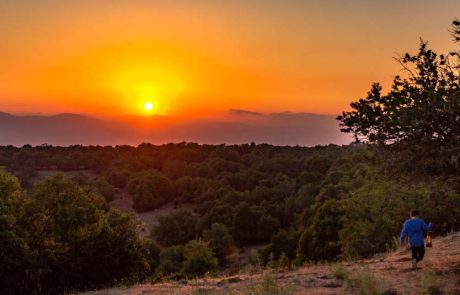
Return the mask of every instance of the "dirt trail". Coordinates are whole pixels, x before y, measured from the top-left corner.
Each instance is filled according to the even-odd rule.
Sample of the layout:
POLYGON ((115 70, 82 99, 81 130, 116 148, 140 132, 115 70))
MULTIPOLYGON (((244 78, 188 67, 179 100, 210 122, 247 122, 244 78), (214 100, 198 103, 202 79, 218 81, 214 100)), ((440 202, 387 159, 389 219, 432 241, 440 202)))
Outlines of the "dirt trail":
MULTIPOLYGON (((170 283, 144 284, 126 287, 83 293, 87 295, 111 295, 178 294, 364 294, 348 288, 343 280, 335 278, 330 265, 314 265, 299 268, 291 271, 273 271, 269 275, 260 273, 252 274, 241 274, 230 277, 208 278, 170 283), (278 288, 285 288, 293 290, 287 293, 266 293, 253 291, 260 289, 267 277, 273 279, 278 288)), ((373 259, 343 264, 351 278, 355 277, 359 273, 367 272, 373 274, 380 285, 383 294, 426 294, 428 287, 432 285, 439 285, 446 294, 460 294, 460 232, 451 235, 434 239, 433 248, 427 248, 425 260, 419 264, 419 269, 411 270, 410 253, 402 249, 390 254, 378 255, 373 259)))

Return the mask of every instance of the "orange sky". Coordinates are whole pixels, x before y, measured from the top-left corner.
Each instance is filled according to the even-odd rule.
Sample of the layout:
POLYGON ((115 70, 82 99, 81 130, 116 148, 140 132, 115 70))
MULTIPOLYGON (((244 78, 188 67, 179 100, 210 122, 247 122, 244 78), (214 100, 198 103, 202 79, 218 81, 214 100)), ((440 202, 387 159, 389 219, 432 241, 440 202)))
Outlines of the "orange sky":
POLYGON ((145 101, 152 101, 154 114, 190 117, 212 114, 234 108, 265 112, 285 111, 336 114, 347 108, 350 101, 365 95, 372 82, 379 81, 387 86, 400 67, 391 60, 396 54, 416 49, 419 36, 429 40, 435 49, 444 50, 452 48, 448 27, 455 16, 460 16, 458 1, 392 1, 388 0, 283 1, 262 0, 258 1, 111 1, 51 1, 1 0, 0 8, 0 111, 18 113, 52 113, 69 112, 108 116, 142 115, 145 101))

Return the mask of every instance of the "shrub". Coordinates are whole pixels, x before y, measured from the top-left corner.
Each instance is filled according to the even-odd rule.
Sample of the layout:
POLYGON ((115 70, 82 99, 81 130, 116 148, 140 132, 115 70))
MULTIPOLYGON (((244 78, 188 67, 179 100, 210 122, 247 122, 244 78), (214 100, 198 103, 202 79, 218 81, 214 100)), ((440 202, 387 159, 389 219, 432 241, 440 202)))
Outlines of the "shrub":
POLYGON ((331 265, 331 271, 334 277, 339 280, 346 280, 348 277, 348 273, 346 269, 342 264, 338 263, 331 265))
POLYGON ((356 294, 367 295, 378 295, 382 294, 382 288, 381 284, 370 271, 368 267, 364 269, 356 272, 353 276, 349 276, 346 280, 346 286, 356 294))
POLYGON ((184 246, 180 245, 176 246, 172 246, 161 250, 159 257, 160 262, 159 266, 159 270, 162 275, 179 274, 182 268, 182 265, 185 258, 184 255, 184 246))
POLYGON ((218 263, 217 259, 214 256, 212 251, 206 243, 200 241, 194 240, 190 240, 186 245, 184 251, 184 257, 185 259, 182 268, 182 272, 187 275, 194 276, 200 276, 216 268, 218 263))
POLYGON ((203 231, 203 237, 209 244, 209 246, 216 255, 221 263, 225 261, 225 257, 230 253, 232 242, 233 244, 233 239, 229 232, 228 228, 224 225, 220 223, 214 223, 210 230, 203 231))
POLYGON ((277 264, 279 268, 284 269, 290 269, 291 267, 291 261, 287 255, 283 252, 280 256, 277 264))
POLYGON ((289 295, 294 293, 294 288, 291 286, 286 286, 282 287, 277 284, 271 272, 264 272, 262 276, 262 281, 253 288, 249 294, 262 295, 289 295))

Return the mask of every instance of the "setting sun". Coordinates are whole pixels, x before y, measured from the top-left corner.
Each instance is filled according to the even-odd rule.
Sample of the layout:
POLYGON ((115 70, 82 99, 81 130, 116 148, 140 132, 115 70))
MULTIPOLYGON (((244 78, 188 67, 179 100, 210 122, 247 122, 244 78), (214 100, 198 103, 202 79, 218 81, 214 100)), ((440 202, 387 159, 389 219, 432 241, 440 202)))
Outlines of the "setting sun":
POLYGON ((153 108, 153 104, 150 102, 145 102, 144 107, 145 110, 147 111, 151 111, 153 108))

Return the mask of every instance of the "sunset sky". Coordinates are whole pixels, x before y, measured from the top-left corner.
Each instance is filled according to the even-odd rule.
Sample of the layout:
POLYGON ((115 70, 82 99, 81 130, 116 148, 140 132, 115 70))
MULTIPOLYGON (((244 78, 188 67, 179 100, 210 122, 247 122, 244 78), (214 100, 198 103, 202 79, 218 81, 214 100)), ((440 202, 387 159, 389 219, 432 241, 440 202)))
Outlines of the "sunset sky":
POLYGON ((365 96, 372 82, 381 81, 387 88, 393 75, 397 74, 399 67, 392 59, 396 54, 416 49, 419 37, 429 40, 432 47, 444 51, 453 47, 448 30, 451 21, 460 14, 459 1, 393 1, 389 0, 281 1, 262 0, 242 1, 103 1, 49 1, 1 0, 0 7, 0 111, 21 114, 79 113, 105 117, 148 114, 143 106, 148 102, 153 103, 151 114, 189 117, 202 116, 223 112, 229 109, 242 109, 266 113, 287 111, 326 114, 337 114, 348 107, 350 101, 365 96))

